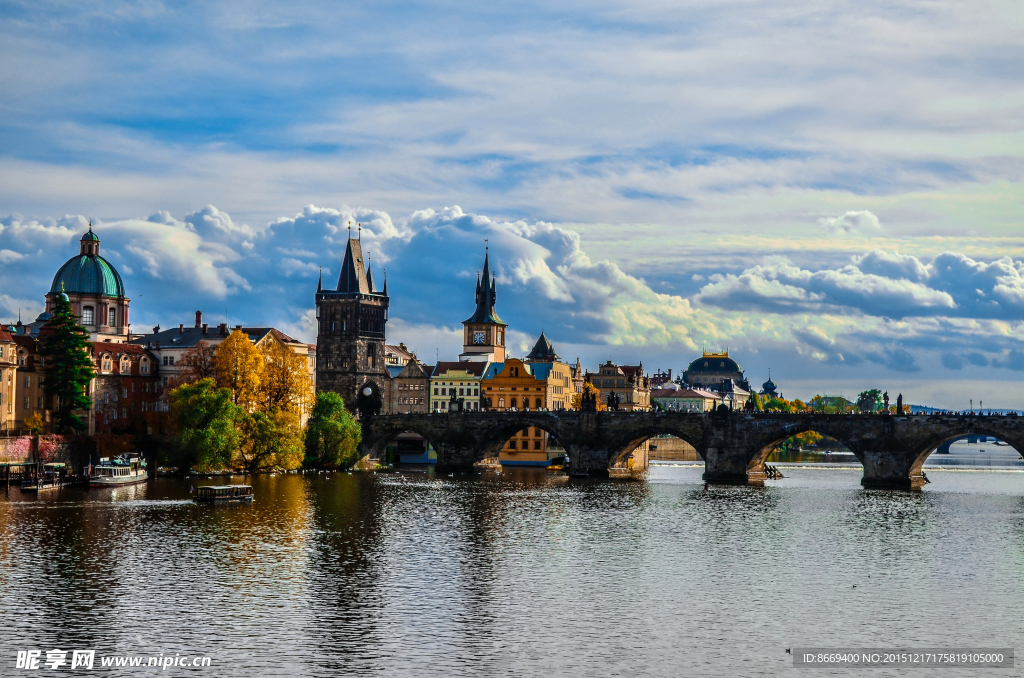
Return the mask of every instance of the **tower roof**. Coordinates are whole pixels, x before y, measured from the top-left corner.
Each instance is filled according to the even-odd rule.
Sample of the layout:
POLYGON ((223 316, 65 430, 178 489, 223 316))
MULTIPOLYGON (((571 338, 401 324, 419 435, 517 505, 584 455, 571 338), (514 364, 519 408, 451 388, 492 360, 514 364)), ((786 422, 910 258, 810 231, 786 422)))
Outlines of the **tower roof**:
POLYGON ((367 276, 367 269, 361 248, 361 242, 357 239, 348 238, 348 240, 336 292, 344 294, 375 294, 372 282, 372 276, 367 276))
POLYGON ((485 250, 485 260, 482 275, 478 278, 476 290, 476 309, 473 315, 463 323, 480 323, 506 325, 497 315, 494 306, 496 302, 496 280, 491 274, 489 268, 489 255, 485 250))
POLYGON ((559 358, 550 342, 543 331, 540 336, 530 354, 526 356, 526 361, 551 362, 558 360, 559 358))

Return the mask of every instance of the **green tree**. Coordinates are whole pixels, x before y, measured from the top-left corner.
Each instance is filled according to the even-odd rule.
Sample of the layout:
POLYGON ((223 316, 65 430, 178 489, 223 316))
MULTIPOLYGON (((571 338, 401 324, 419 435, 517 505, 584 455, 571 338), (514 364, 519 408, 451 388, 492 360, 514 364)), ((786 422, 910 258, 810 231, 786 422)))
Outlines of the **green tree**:
POLYGON ((763 409, 763 405, 762 400, 759 394, 755 392, 751 392, 750 399, 755 410, 759 411, 763 409))
POLYGON ((861 392, 857 398, 857 406, 860 411, 865 412, 873 412, 881 410, 883 406, 882 393, 879 389, 872 389, 861 392))
POLYGON ((52 317, 40 331, 39 354, 43 359, 44 392, 51 402, 56 396, 57 402, 54 419, 56 430, 67 433, 77 433, 87 428, 87 424, 73 413, 77 410, 88 410, 91 406, 91 401, 86 392, 89 384, 96 375, 90 356, 89 333, 78 324, 68 297, 62 293, 56 297, 52 317))
POLYGON ((308 467, 324 467, 349 468, 358 460, 358 446, 361 441, 361 430, 359 425, 345 407, 343 399, 339 394, 331 392, 322 392, 317 395, 311 418, 308 422, 305 439, 305 456, 304 465, 308 467))
POLYGON ((169 392, 172 414, 178 433, 176 449, 179 468, 185 469, 194 468, 202 472, 222 469, 230 464, 234 452, 238 449, 240 436, 235 424, 243 410, 232 403, 232 390, 225 388, 217 388, 214 380, 209 378, 180 386, 169 392))
POLYGON ((251 474, 275 468, 291 469, 296 468, 301 464, 303 457, 303 442, 297 414, 278 411, 268 415, 258 412, 250 414, 242 414, 237 421, 240 437, 240 443, 237 454, 237 462, 247 473, 251 474))

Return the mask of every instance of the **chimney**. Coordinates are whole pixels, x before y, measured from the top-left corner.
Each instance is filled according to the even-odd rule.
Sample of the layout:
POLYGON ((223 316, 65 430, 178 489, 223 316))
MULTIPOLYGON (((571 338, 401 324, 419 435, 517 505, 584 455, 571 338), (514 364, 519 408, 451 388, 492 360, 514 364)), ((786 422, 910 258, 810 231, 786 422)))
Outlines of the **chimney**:
POLYGON ((235 328, 235 330, 242 330, 242 326, 240 325, 236 325, 235 328))
POLYGON ((226 335, 227 333, 227 324, 225 323, 220 323, 222 324, 218 325, 218 330, 221 335, 226 335))
POLYGON ((205 335, 208 333, 208 324, 204 324, 206 323, 202 324, 202 334, 205 335))
POLYGON ((183 323, 181 324, 179 324, 179 334, 183 334, 184 330, 184 326, 183 323))
POLYGON ((153 333, 156 334, 160 332, 160 326, 158 325, 153 327, 153 333))
POLYGON ((195 313, 195 327, 200 327, 202 322, 202 313, 199 309, 195 313))

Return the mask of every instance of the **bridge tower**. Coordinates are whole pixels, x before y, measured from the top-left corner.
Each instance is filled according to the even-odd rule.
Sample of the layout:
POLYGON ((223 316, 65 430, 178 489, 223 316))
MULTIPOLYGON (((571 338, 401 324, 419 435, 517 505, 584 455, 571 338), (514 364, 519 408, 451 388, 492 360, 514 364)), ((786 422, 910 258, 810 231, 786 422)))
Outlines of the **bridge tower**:
POLYGON ((382 292, 376 291, 368 261, 364 263, 360 239, 353 239, 350 232, 336 290, 323 289, 320 280, 315 297, 317 324, 317 357, 316 380, 317 391, 330 391, 339 393, 350 410, 356 410, 360 395, 370 391, 365 397, 381 403, 387 372, 385 362, 385 329, 388 316, 389 301, 386 278, 382 292))

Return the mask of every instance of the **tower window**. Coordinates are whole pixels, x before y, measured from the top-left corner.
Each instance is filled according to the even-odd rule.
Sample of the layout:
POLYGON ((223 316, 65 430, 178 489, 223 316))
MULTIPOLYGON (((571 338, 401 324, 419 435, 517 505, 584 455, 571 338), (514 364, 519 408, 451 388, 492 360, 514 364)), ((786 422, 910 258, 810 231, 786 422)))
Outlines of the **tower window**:
POLYGON ((117 314, 115 308, 109 308, 109 319, 108 326, 116 326, 116 322, 117 314))
POLYGON ((94 324, 94 308, 91 306, 85 306, 82 310, 82 325, 90 325, 94 324))

